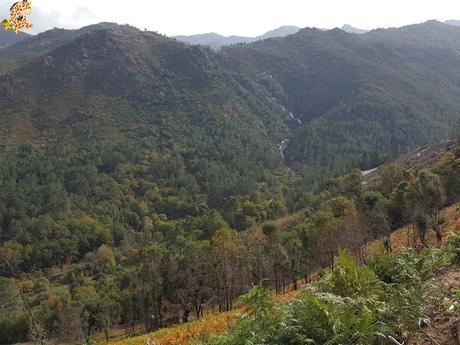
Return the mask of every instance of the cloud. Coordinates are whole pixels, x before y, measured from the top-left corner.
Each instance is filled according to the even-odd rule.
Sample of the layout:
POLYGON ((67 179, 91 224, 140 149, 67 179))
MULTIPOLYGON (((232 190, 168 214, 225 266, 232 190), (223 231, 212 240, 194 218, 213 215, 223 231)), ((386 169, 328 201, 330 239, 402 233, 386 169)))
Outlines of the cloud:
MULTIPOLYGON (((23 31, 34 34, 57 27, 62 28, 78 28, 82 26, 92 24, 99 21, 98 15, 93 10, 86 6, 75 5, 71 5, 72 0, 66 0, 70 4, 59 6, 54 6, 58 1, 53 0, 54 5, 42 0, 36 0, 32 2, 33 6, 32 14, 28 15, 29 21, 33 24, 33 28, 28 30, 23 31)), ((15 2, 12 1, 5 6, 5 1, 0 1, 0 20, 10 18, 10 13, 9 8, 15 2)), ((63 4, 63 2, 58 3, 63 4)))
POLYGON ((86 7, 80 6, 78 6, 71 15, 71 18, 75 21, 79 22, 84 21, 89 19, 94 20, 95 20, 97 16, 93 11, 86 7))
MULTIPOLYGON (((34 12, 29 16, 34 28, 28 32, 36 33, 54 27, 75 28, 104 21, 110 21, 122 24, 130 24, 139 28, 153 30, 170 35, 187 34, 215 31, 227 35, 231 34, 253 36, 282 25, 311 26, 325 28, 341 27, 345 22, 357 27, 369 28, 397 26, 420 22, 430 19, 453 19, 460 16, 460 2, 451 0, 384 0, 249 0, 134 0, 32 0, 34 12)), ((9 5, 15 1, 0 0, 0 14, 4 17, 9 17, 9 5)))
POLYGON ((32 14, 28 16, 30 21, 34 26, 30 31, 32 33, 38 33, 55 27, 64 28, 78 28, 82 26, 92 24, 98 21, 96 14, 86 7, 80 6, 64 11, 61 9, 52 9, 42 8, 34 5, 32 14))
POLYGON ((52 28, 61 26, 62 22, 60 19, 60 13, 57 11, 44 12, 39 8, 34 8, 32 13, 29 17, 29 21, 33 24, 33 28, 27 31, 31 33, 36 33, 44 31, 52 28))

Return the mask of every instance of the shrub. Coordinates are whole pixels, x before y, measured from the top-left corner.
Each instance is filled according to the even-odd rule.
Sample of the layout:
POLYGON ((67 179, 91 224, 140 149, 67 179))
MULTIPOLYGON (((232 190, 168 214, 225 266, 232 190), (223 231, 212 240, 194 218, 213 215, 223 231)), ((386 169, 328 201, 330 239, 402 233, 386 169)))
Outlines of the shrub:
POLYGON ((381 254, 377 256, 371 261, 370 266, 377 275, 380 280, 388 284, 406 284, 420 281, 420 276, 416 268, 416 261, 415 252, 412 250, 405 250, 400 255, 392 256, 385 254, 381 254))
POLYGON ((380 282, 372 269, 358 265, 350 252, 344 250, 340 250, 339 255, 336 260, 335 270, 327 270, 323 279, 319 282, 319 286, 323 291, 330 292, 343 297, 364 297, 375 296, 380 292, 381 288, 380 282))
POLYGON ((460 235, 452 232, 450 236, 449 245, 450 250, 452 253, 452 262, 456 265, 460 265, 460 235))

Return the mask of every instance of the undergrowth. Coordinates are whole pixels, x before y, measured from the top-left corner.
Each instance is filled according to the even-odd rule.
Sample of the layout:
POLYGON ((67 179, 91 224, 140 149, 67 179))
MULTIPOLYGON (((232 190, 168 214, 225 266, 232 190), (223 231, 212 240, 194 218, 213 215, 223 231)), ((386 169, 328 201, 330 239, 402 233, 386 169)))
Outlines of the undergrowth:
POLYGON ((397 255, 393 256, 383 253, 374 258, 367 266, 358 265, 351 254, 346 251, 341 251, 336 261, 334 269, 327 270, 324 276, 314 284, 303 287, 301 293, 287 304, 277 303, 272 300, 268 292, 259 287, 255 287, 245 296, 240 299, 240 304, 247 308, 231 331, 221 335, 203 337, 194 344, 201 345, 300 345, 308 344, 329 345, 360 345, 387 344, 390 336, 402 343, 417 326, 418 320, 427 315, 434 288, 426 282, 439 270, 460 263, 460 236, 452 235, 450 242, 441 248, 426 249, 420 253, 408 249, 397 255))

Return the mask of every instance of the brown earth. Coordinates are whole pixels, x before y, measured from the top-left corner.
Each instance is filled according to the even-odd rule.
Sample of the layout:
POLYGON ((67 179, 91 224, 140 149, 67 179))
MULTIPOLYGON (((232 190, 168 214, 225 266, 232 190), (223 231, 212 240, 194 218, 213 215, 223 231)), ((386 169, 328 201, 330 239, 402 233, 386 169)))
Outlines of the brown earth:
MULTIPOLYGON (((424 327, 411 338, 407 345, 460 345, 457 333, 457 328, 460 322, 460 311, 458 310, 449 311, 447 306, 436 303, 433 307, 432 315, 429 317, 430 321, 428 325, 424 327)), ((455 268, 444 271, 438 275, 429 282, 435 286, 435 294, 441 299, 444 297, 451 298, 452 294, 452 290, 460 288, 460 268, 455 268)))
MULTIPOLYGON (((455 149, 458 144, 452 140, 446 140, 436 144, 426 146, 408 153, 395 160, 394 163, 407 169, 410 171, 416 171, 423 168, 429 168, 435 165, 443 155, 455 149)), ((379 176, 378 168, 375 170, 374 170, 363 177, 364 184, 370 184, 378 180, 379 176)))

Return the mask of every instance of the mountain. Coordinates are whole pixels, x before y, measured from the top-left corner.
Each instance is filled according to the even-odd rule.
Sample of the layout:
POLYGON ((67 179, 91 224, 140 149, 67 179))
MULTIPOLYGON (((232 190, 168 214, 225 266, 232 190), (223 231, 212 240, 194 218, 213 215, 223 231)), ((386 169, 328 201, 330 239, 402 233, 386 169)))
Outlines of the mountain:
MULTIPOLYGON (((185 164, 195 164, 188 167, 199 181, 200 189, 216 202, 224 196, 233 194, 235 190, 247 191, 267 173, 281 171, 282 161, 276 145, 287 133, 281 109, 265 90, 252 80, 228 70, 222 66, 216 53, 202 46, 189 46, 167 37, 134 29, 130 27, 103 28, 95 27, 65 33, 63 40, 72 35, 80 34, 76 39, 24 64, 13 72, 0 77, 0 87, 3 95, 0 101, 2 127, 0 131, 0 142, 10 148, 25 142, 37 145, 69 145, 76 149, 101 143, 112 145, 119 143, 134 145, 144 142, 160 151, 183 157, 185 164), (222 180, 222 174, 228 175, 227 181, 222 180)), ((22 44, 29 53, 31 47, 52 47, 57 42, 47 38, 57 32, 51 31, 22 44)), ((15 55, 20 53, 19 47, 15 47, 15 55)))
MULTIPOLYGON (((333 261, 338 248, 347 248, 358 255, 370 240, 390 239, 390 232, 416 220, 420 241, 439 238, 451 228, 441 225, 440 209, 460 197, 460 150, 454 146, 431 170, 411 171, 392 165, 381 167, 379 183, 364 185, 361 170, 371 169, 413 148, 456 134, 460 110, 460 28, 433 21, 396 29, 375 30, 359 35, 337 29, 326 31, 306 27, 295 34, 225 47, 217 51, 128 26, 105 23, 74 30, 53 30, 0 50, 0 316, 0 345, 26 342, 33 338, 76 344, 91 336, 104 334, 107 342, 116 333, 133 334, 133 329, 155 330, 188 318, 189 313, 200 319, 208 310, 230 310, 236 298, 261 282, 280 292, 325 267, 343 263, 371 281, 372 296, 364 289, 363 299, 381 296, 387 282, 396 289, 382 298, 394 304, 394 296, 419 296, 396 306, 406 314, 392 319, 382 314, 379 300, 372 316, 367 305, 333 310, 347 326, 339 336, 344 339, 373 340, 384 332, 404 341, 405 325, 414 325, 419 319, 420 278, 409 273, 414 285, 408 285, 404 274, 399 287, 390 275, 379 283, 373 271, 361 271, 349 257, 333 261), (295 226, 294 231, 282 231, 282 225, 295 226)), ((321 344, 338 340, 336 331, 303 333, 291 322, 292 344, 310 338, 321 344)), ((268 319, 256 325, 251 317, 242 321, 248 326, 247 341, 259 342, 264 336, 268 319)), ((285 343, 286 334, 283 319, 272 333, 274 343, 285 343)), ((242 332, 238 332, 210 340, 240 345, 242 332)), ((264 316, 271 304, 265 302, 266 291, 253 292, 246 301, 262 300, 264 316)), ((443 266, 453 254, 443 250, 428 255, 443 266)), ((325 301, 305 301, 308 308, 340 296, 327 295, 325 301)), ((321 311, 322 331, 333 324, 321 311)), ((343 282, 343 277, 326 278, 324 286, 332 289, 331 281, 343 282)), ((228 330, 228 318, 217 330, 228 330)), ((295 301, 287 314, 299 310, 295 301)), ((392 268, 389 256, 381 263, 392 268)), ((182 333, 173 340, 184 343, 182 333)), ((343 295, 343 286, 333 290, 343 295)), ((346 297, 357 297, 351 289, 346 297)))
POLYGON ((397 29, 376 30, 360 35, 350 34, 338 29, 328 31, 306 28, 291 36, 258 42, 249 45, 222 48, 226 63, 239 72, 257 79, 281 102, 289 115, 303 123, 293 133, 285 153, 288 164, 300 166, 307 165, 309 169, 346 170, 350 163, 364 169, 373 167, 390 155, 423 145, 446 136, 459 117, 460 73, 460 29, 437 22, 429 22, 397 29))
MULTIPOLYGON (((317 177, 346 171, 353 167, 369 169, 398 154, 446 137, 458 118, 460 86, 460 28, 434 21, 393 29, 381 29, 358 35, 338 29, 326 31, 307 27, 292 35, 223 48, 218 53, 204 47, 186 45, 173 39, 125 26, 103 23, 76 30, 51 30, 0 51, 0 61, 15 58, 19 61, 15 71, 5 72, 0 81, 5 96, 0 101, 2 125, 0 142, 11 148, 26 141, 40 143, 70 140, 78 145, 104 138, 105 142, 122 142, 136 138, 147 138, 155 146, 164 140, 163 133, 167 132, 169 143, 180 143, 184 150, 195 152, 225 137, 234 157, 244 157, 246 164, 281 169, 286 165, 318 182, 317 177), (244 151, 250 146, 254 149, 250 152, 244 151)), ((238 165, 237 177, 244 173, 240 162, 224 159, 221 163, 238 165)), ((264 37, 280 34, 278 30, 264 37)), ((285 33, 294 28, 281 29, 285 33)))
POLYGON ((443 23, 450 25, 456 26, 460 26, 460 20, 447 20, 443 23))
POLYGON ((359 34, 363 34, 369 31, 370 30, 356 28, 348 24, 344 24, 341 29, 346 32, 351 33, 359 34))
POLYGON ((31 37, 32 36, 26 33, 22 32, 18 34, 10 33, 3 30, 1 30, 0 33, 0 49, 4 48, 19 42, 29 37, 31 37))
POLYGON ((104 29, 116 31, 119 30, 126 30, 137 31, 139 30, 127 25, 121 25, 105 22, 88 26, 75 30, 70 30, 55 28, 38 34, 34 36, 27 35, 19 42, 0 51, 0 59, 19 59, 30 58, 44 54, 63 45, 71 42, 83 34, 99 29, 104 29))
POLYGON ((240 43, 247 43, 253 39, 249 37, 235 36, 231 36, 227 37, 216 33, 205 33, 203 34, 199 34, 188 36, 176 36, 175 38, 179 41, 194 45, 201 45, 208 46, 216 50, 223 46, 235 44, 240 43))
POLYGON ((262 35, 255 37, 253 41, 263 40, 265 39, 279 37, 283 37, 294 34, 294 33, 298 32, 301 28, 294 26, 283 26, 276 29, 269 31, 266 33, 262 35))
POLYGON ((248 43, 275 37, 282 37, 298 32, 300 28, 293 26, 282 26, 282 27, 272 30, 262 35, 255 37, 231 36, 226 37, 215 33, 210 33, 200 34, 188 36, 176 36, 175 38, 180 41, 191 44, 198 44, 202 45, 209 46, 214 49, 218 49, 222 47, 239 43, 248 43))

